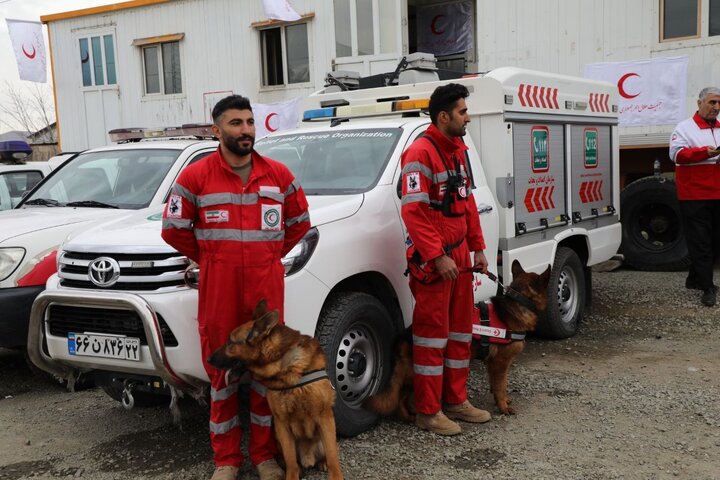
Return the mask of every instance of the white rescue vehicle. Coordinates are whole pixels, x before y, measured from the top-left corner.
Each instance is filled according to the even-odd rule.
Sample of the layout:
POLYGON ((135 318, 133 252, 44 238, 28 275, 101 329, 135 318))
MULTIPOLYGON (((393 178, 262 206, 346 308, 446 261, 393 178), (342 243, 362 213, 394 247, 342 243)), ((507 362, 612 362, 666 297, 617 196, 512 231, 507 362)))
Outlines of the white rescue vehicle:
MULTIPOLYGON (((336 419, 339 434, 356 435, 371 426, 377 417, 361 408, 362 400, 382 387, 389 374, 392 337, 411 322, 413 302, 405 275, 405 230, 400 217, 400 155, 430 125, 426 111, 431 93, 442 81, 421 82, 433 69, 411 69, 400 73, 400 85, 366 89, 348 89, 342 78, 307 99, 301 128, 268 136, 256 142, 258 152, 288 164, 309 196, 312 230, 283 261, 286 268, 286 324, 319 339, 329 357, 329 374, 337 390, 336 419)), ((471 117, 466 140, 476 201, 486 242, 489 267, 507 283, 511 280, 510 266, 515 258, 528 270, 539 272, 552 264, 549 310, 539 333, 560 339, 575 334, 591 292, 590 266, 613 257, 620 243, 618 168, 617 91, 612 84, 515 68, 498 68, 484 75, 454 80, 471 90, 467 103, 471 117), (589 108, 589 102, 601 95, 609 107, 600 111, 589 108)), ((185 258, 161 241, 161 207, 151 215, 146 213, 103 224, 68 238, 58 257, 59 270, 33 305, 29 346, 30 357, 42 368, 66 378, 91 373, 110 395, 128 405, 152 401, 155 393, 200 395, 208 380, 201 362, 197 323, 197 292, 183 283, 185 258)), ((476 275, 475 300, 485 300, 497 293, 497 285, 481 275, 476 275)))

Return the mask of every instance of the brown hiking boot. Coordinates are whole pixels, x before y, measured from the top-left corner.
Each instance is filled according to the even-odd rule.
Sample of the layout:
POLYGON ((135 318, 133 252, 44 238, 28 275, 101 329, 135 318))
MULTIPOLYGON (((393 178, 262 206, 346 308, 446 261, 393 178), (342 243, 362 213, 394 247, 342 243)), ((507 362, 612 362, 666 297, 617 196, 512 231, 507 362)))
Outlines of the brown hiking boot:
POLYGON ((285 473, 283 469, 279 466, 275 459, 271 459, 263 462, 257 465, 256 467, 260 480, 285 480, 285 473))
POLYGON ((461 427, 456 423, 450 420, 441 410, 434 414, 423 414, 417 413, 415 423, 420 428, 440 435, 451 436, 461 433, 461 427))
POLYGON ((489 412, 475 407, 467 400, 460 404, 453 405, 447 404, 443 409, 448 418, 473 423, 484 423, 490 420, 491 416, 489 412))
POLYGON ((211 479, 212 480, 236 480, 239 471, 238 467, 227 465, 222 466, 217 466, 211 479))

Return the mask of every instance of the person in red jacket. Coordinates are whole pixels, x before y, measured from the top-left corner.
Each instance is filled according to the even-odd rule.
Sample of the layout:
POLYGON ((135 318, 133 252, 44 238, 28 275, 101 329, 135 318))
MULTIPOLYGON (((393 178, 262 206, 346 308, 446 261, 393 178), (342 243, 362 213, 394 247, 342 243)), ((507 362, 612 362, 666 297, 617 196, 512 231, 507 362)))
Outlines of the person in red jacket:
POLYGON ((417 139, 402 155, 402 216, 408 231, 408 253, 411 290, 416 301, 412 322, 415 406, 417 427, 442 435, 454 435, 461 432, 461 427, 451 419, 480 423, 488 421, 491 414, 471 405, 467 398, 466 386, 469 369, 472 333, 473 277, 467 270, 470 266, 470 251, 475 252, 473 265, 485 273, 488 264, 483 252, 485 245, 466 163, 466 147, 461 138, 466 132, 466 124, 470 121, 465 99, 469 94, 465 86, 452 83, 437 88, 430 97, 429 110, 432 123, 421 138, 417 139))
POLYGON ((685 288, 702 290, 701 303, 707 306, 715 306, 718 287, 713 282, 713 266, 720 253, 720 124, 717 119, 720 108, 720 88, 708 87, 702 90, 697 101, 698 109, 694 116, 678 124, 671 136, 670 157, 675 164, 675 178, 680 209, 683 219, 690 260, 690 266, 685 288))
MULTIPOLYGON (((211 380, 210 435, 216 467, 212 480, 234 480, 244 459, 240 449, 241 437, 237 383, 228 383, 224 372, 207 364, 207 358, 226 342, 232 330, 249 319, 259 299, 265 298, 269 309, 278 309, 282 315, 284 300, 284 268, 280 260, 309 230, 308 204, 304 193, 287 166, 254 152, 255 128, 253 114, 249 99, 234 94, 219 101, 213 109, 213 131, 221 143, 216 152, 184 169, 173 188, 163 216, 163 240, 200 265, 198 324, 204 366, 211 380)), ((272 420, 263 385, 252 381, 250 392, 250 430, 249 455, 262 480, 283 479, 285 474, 276 462, 276 445, 271 426, 272 420)))

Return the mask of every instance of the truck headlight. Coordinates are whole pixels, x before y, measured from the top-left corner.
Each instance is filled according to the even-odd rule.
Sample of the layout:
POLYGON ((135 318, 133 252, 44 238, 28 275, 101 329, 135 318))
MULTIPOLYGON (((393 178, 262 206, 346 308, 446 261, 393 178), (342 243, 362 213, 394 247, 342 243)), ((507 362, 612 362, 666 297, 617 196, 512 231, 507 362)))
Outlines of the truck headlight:
POLYGON ((316 227, 310 229, 302 239, 292 248, 290 252, 282 258, 282 263, 285 268, 285 276, 289 276, 303 268, 313 253, 319 239, 319 233, 316 227))
POLYGON ((10 276, 20 264, 25 254, 25 249, 18 247, 7 247, 5 248, 0 248, 0 281, 4 280, 10 276))

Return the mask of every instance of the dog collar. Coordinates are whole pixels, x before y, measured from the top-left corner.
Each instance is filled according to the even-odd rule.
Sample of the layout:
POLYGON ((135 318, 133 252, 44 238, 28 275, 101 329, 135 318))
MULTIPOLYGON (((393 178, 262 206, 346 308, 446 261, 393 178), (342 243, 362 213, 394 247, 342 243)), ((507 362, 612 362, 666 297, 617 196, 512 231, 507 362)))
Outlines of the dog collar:
POLYGON ((523 307, 531 311, 536 314, 539 313, 534 303, 528 298, 524 296, 509 286, 504 293, 505 295, 518 303, 523 307))
POLYGON ((266 387, 270 390, 281 391, 286 390, 290 390, 296 388, 301 387, 314 382, 320 380, 324 378, 328 378, 327 372, 323 369, 320 369, 305 373, 299 380, 297 384, 288 387, 276 388, 266 387))

